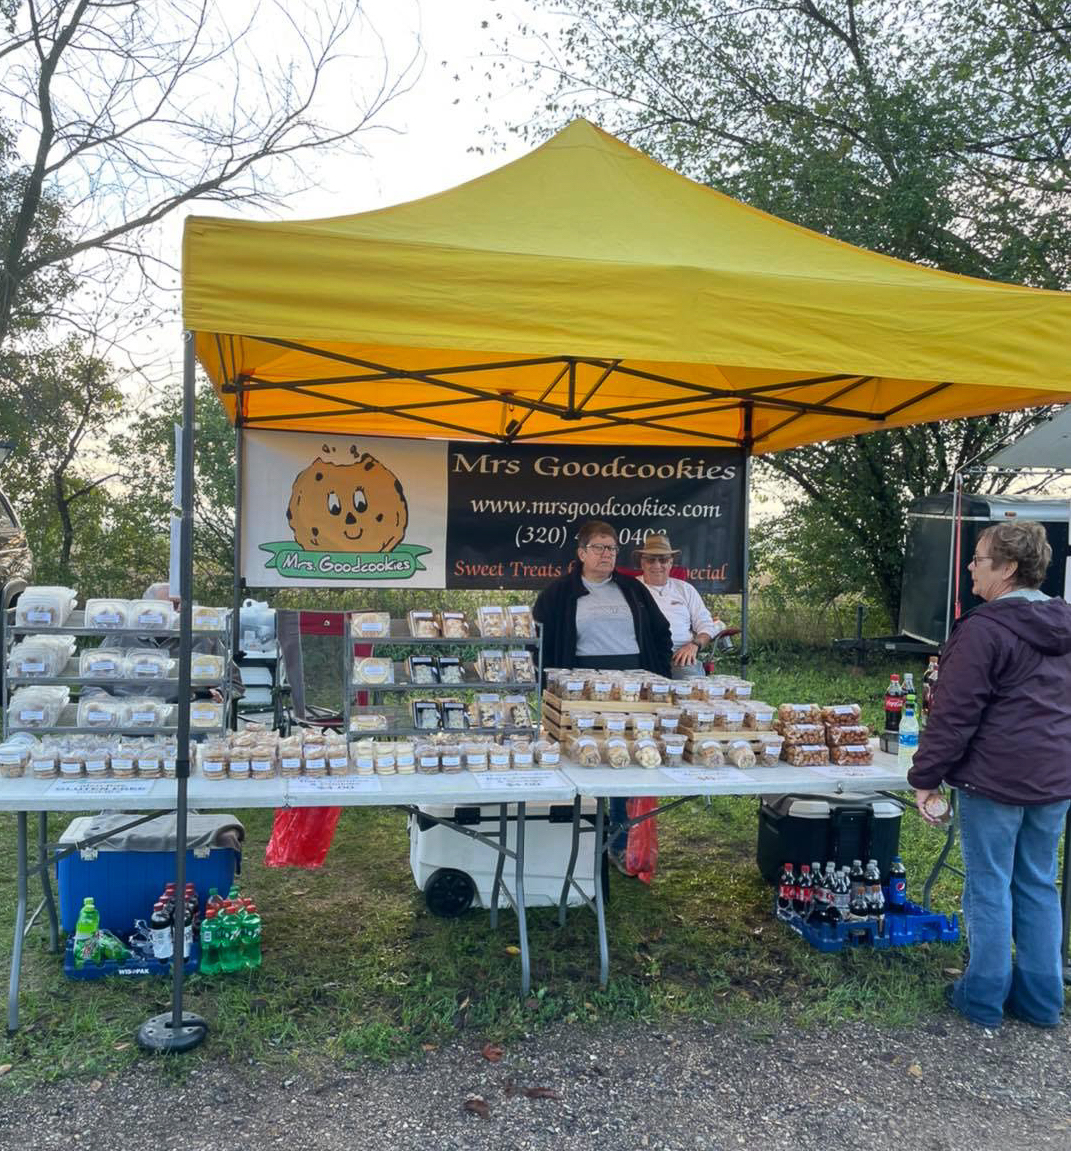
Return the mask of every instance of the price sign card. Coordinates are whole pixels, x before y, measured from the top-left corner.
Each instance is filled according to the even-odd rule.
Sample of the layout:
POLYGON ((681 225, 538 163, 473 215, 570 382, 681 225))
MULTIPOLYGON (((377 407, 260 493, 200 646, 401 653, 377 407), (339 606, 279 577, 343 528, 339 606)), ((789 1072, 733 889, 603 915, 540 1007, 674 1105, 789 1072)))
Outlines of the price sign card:
POLYGON ((64 795, 79 795, 88 797, 103 797, 144 796, 151 793, 156 781, 147 779, 118 780, 110 779, 99 780, 77 779, 61 779, 53 783, 48 790, 49 794, 64 795))
POLYGON ((472 778, 482 790, 526 790, 539 788, 564 786, 563 778, 553 771, 511 771, 505 772, 472 773, 472 778))
POLYGON ((383 791, 380 779, 374 776, 321 777, 298 777, 288 780, 288 792, 295 795, 310 794, 376 793, 383 791))
POLYGON ((827 764, 823 765, 809 765, 809 770, 816 774, 830 779, 887 777, 890 773, 888 769, 876 765, 858 764, 846 764, 842 765, 827 764))
POLYGON ((686 786, 691 785, 709 786, 714 785, 736 786, 752 784, 752 780, 738 768, 730 766, 719 766, 707 768, 700 767, 684 768, 661 768, 662 774, 675 782, 686 786))

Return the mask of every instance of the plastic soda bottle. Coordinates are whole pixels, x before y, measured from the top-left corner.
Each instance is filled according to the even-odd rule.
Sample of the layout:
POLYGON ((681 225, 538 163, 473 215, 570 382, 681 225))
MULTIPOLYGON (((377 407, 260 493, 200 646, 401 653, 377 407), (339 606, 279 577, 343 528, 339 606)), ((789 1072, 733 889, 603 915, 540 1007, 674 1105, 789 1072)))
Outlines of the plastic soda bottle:
POLYGON ((895 856, 890 866, 888 882, 888 911, 895 914, 903 914, 906 910, 906 870, 900 856, 895 856))
POLYGON ((868 910, 870 915, 880 915, 884 909, 884 898, 881 885, 881 876, 879 867, 876 859, 870 859, 867 864, 865 872, 865 882, 866 892, 865 897, 868 910))
POLYGON ((95 906, 93 897, 85 897, 77 921, 74 935, 73 952, 74 964, 77 969, 83 967, 86 961, 92 960, 99 930, 99 912, 95 906))
POLYGON ((893 673, 890 678, 890 683, 886 690, 884 701, 885 727, 887 731, 898 731, 900 724, 903 705, 903 690, 900 683, 900 675, 893 673))
POLYGON ((800 868, 800 873, 797 880, 794 907, 797 913, 804 918, 808 917, 813 907, 813 880, 810 865, 802 864, 800 868))
POLYGON ((159 961, 165 962, 171 959, 173 952, 172 925, 172 918, 163 902, 158 901, 154 906, 149 922, 149 926, 154 958, 159 961))
POLYGON ((224 901, 216 887, 211 887, 206 902, 206 914, 209 909, 215 909, 218 913, 220 908, 222 908, 224 901))
POLYGON ((908 695, 904 703, 903 712, 900 720, 898 741, 898 762, 900 767, 906 770, 910 768, 919 744, 919 726, 915 711, 915 699, 914 695, 908 695))
POLYGON ((201 927, 200 942, 200 970, 202 974, 216 974, 220 969, 219 943, 217 937, 219 927, 216 908, 209 907, 201 927))
POLYGON ((228 900, 222 915, 222 931, 220 951, 220 966, 222 971, 232 973, 242 969, 244 965, 241 940, 241 920, 238 908, 228 900))
POLYGON ((241 936, 242 954, 245 967, 251 969, 259 968, 262 960, 261 947, 261 919, 254 906, 247 911, 241 923, 241 936))
POLYGON ((796 889, 796 883, 792 863, 787 861, 783 866, 778 881, 777 898, 776 905, 779 912, 792 912, 796 889))

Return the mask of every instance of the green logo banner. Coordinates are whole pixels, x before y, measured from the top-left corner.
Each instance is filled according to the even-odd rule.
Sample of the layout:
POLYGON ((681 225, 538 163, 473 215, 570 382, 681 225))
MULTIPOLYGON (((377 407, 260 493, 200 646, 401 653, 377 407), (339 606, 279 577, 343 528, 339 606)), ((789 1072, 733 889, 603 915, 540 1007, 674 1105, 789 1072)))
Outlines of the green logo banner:
POLYGON ((401 544, 389 552, 341 552, 307 551, 292 540, 260 544, 259 548, 272 556, 264 565, 269 569, 273 568, 286 578, 353 581, 389 579, 402 580, 410 578, 416 573, 427 570, 419 560, 433 549, 419 545, 401 544))

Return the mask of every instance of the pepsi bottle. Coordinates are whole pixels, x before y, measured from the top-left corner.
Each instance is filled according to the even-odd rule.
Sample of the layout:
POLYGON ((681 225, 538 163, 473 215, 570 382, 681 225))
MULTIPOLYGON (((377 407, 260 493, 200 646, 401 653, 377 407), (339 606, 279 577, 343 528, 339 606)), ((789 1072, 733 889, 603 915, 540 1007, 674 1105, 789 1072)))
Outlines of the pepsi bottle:
POLYGON ((906 914, 906 870, 900 856, 896 856, 890 866, 888 881, 888 892, 887 911, 894 914, 906 914))

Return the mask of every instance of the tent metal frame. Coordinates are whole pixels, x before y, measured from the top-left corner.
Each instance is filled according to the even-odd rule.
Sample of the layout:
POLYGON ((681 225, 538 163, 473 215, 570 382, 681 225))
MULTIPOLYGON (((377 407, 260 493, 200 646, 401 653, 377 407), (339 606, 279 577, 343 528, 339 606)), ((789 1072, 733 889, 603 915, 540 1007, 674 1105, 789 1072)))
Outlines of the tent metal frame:
POLYGON ((328 375, 284 382, 237 373, 233 355, 225 356, 223 338, 216 336, 217 351, 225 376, 220 393, 235 397, 236 423, 251 427, 295 420, 310 421, 335 418, 345 413, 390 415, 473 440, 510 443, 534 440, 545 442, 615 427, 641 426, 657 431, 743 447, 748 450, 805 413, 865 421, 878 425, 949 386, 948 382, 929 386, 886 411, 871 412, 836 404, 854 389, 873 381, 873 376, 834 374, 740 388, 718 387, 627 366, 620 360, 586 356, 543 356, 479 363, 463 363, 418 370, 397 367, 276 337, 244 337, 267 345, 359 369, 359 373, 328 375), (557 369, 537 399, 503 389, 492 390, 446 377, 538 368, 557 369), (360 384, 371 385, 391 383, 417 383, 442 390, 443 397, 408 403, 371 403, 333 394, 332 389, 360 384), (593 406, 596 396, 615 375, 678 388, 683 394, 663 399, 593 406), (262 391, 289 392, 333 406, 303 412, 253 416, 243 412, 243 396, 262 391), (493 435, 424 414, 429 410, 487 403, 502 405, 501 432, 493 435), (741 410, 742 434, 734 438, 667 423, 735 409, 741 410), (755 438, 750 434, 748 413, 758 409, 786 412, 786 419, 755 438), (557 418, 568 426, 523 434, 524 423, 536 412, 557 418), (830 394, 817 402, 792 398, 791 391, 823 384, 836 385, 830 394), (601 373, 578 399, 577 368, 584 365, 601 373), (549 398, 563 384, 566 392, 563 403, 549 398), (525 413, 518 418, 512 414, 518 408, 525 413))

